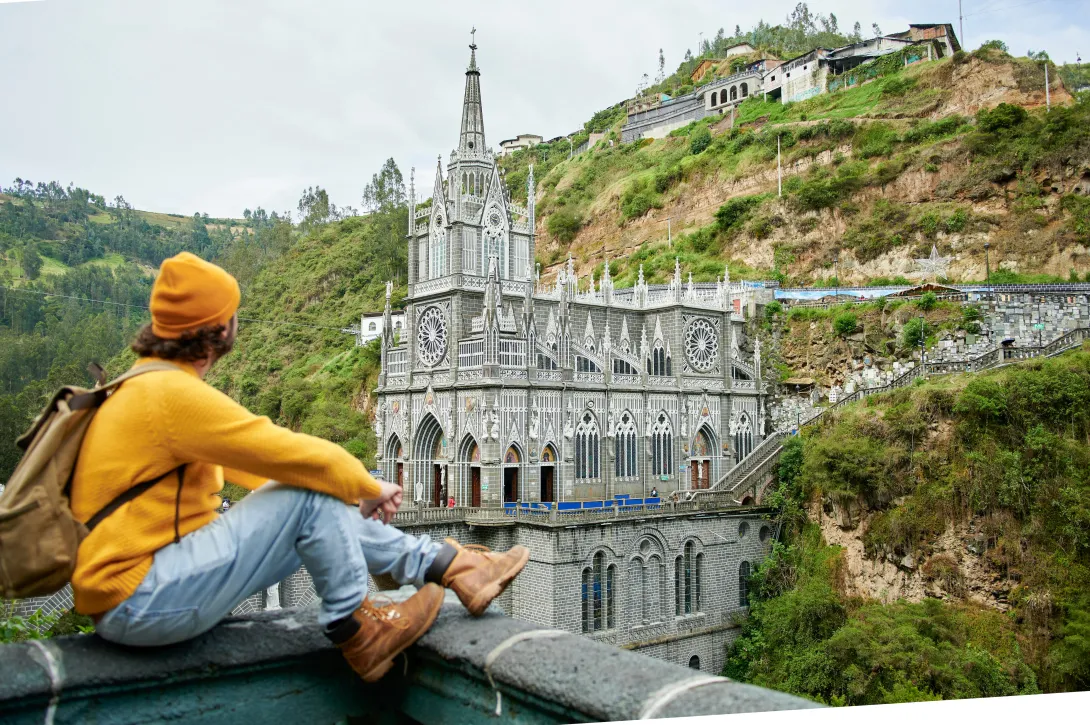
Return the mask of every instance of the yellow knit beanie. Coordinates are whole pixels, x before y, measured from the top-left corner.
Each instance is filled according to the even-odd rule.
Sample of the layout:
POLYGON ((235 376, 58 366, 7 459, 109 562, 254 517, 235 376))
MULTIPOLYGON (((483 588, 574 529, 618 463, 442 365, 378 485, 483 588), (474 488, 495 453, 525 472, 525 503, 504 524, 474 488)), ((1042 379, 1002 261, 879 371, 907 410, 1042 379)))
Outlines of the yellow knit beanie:
POLYGON ((185 333, 204 327, 228 323, 237 310, 240 300, 240 289, 238 283, 227 271, 188 252, 183 252, 163 262, 151 293, 152 332, 158 337, 175 340, 185 333))

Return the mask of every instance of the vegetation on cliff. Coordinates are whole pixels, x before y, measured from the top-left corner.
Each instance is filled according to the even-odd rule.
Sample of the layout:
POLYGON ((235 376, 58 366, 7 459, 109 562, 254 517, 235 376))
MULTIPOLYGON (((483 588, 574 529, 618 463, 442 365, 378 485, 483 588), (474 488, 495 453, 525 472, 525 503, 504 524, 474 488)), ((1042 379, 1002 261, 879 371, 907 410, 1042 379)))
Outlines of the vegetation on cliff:
POLYGON ((868 399, 832 415, 821 427, 790 440, 781 460, 773 503, 781 508, 787 538, 753 576, 750 615, 730 654, 726 672, 730 676, 836 704, 860 704, 1087 689, 1090 678, 1090 349, 974 376, 945 378, 868 399), (905 576, 921 579, 927 596, 883 604, 853 588, 841 548, 826 544, 817 520, 830 515, 862 538, 868 559, 896 563, 905 576), (971 531, 952 547, 941 542, 950 531, 971 531))
POLYGON ((834 254, 841 251, 840 279, 854 283, 914 272, 913 258, 927 256, 933 244, 954 257, 953 279, 984 278, 983 242, 991 241, 993 269, 1013 275, 1047 272, 1055 279, 1090 273, 1080 250, 1090 241, 1087 196, 1090 191, 1090 104, 1073 101, 1052 73, 1053 110, 1043 108, 1044 60, 1013 57, 990 45, 970 54, 881 71, 874 80, 797 103, 766 102, 756 95, 739 105, 733 125, 727 117, 711 116, 660 138, 610 146, 604 142, 572 159, 547 147, 522 151, 503 160, 509 179, 524 180, 528 165, 535 162, 539 223, 538 257, 547 271, 572 253, 584 273, 609 258, 620 259, 620 278, 634 278, 639 263, 653 282, 671 274, 675 255, 694 273, 694 279, 712 280, 728 263, 735 270, 791 283, 815 282, 831 276, 834 254), (783 199, 777 197, 776 148, 783 150, 783 199))

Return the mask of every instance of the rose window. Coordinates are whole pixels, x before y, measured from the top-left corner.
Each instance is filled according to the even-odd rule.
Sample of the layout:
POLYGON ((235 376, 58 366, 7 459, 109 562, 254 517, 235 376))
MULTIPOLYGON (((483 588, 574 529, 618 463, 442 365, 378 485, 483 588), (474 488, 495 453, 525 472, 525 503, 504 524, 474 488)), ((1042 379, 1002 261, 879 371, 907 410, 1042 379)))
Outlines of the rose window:
POLYGON ((697 319, 688 326, 685 338, 685 346, 687 358, 694 369, 703 372, 711 370, 715 362, 718 351, 718 335, 711 323, 704 319, 697 319))
POLYGON ((438 363, 443 357, 446 351, 447 341, 447 333, 445 321, 442 313, 439 308, 434 306, 426 309, 422 314, 418 323, 418 339, 419 355, 422 362, 429 367, 438 363))

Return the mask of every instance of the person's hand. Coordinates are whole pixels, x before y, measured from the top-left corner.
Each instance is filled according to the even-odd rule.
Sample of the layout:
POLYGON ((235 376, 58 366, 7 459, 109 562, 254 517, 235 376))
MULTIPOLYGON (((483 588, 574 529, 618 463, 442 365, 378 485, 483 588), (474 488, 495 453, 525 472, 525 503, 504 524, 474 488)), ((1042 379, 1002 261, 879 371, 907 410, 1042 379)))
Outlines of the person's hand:
POLYGON ((376 519, 388 524, 399 509, 402 502, 402 490, 398 485, 379 480, 378 484, 380 488, 380 493, 376 498, 362 500, 359 507, 362 515, 366 518, 376 519))

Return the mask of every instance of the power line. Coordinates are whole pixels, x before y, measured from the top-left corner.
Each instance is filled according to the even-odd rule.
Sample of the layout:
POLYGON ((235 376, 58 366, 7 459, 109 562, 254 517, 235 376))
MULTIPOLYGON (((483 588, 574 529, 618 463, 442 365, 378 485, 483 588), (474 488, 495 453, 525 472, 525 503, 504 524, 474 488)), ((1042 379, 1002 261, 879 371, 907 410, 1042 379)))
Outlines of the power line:
POLYGON ((1019 8, 1048 1, 1050 0, 1030 0, 1030 1, 1014 5, 1010 5, 996 8, 994 7, 972 13, 965 14, 964 17, 969 17, 999 12, 1006 10, 1019 8))
MULTIPOLYGON (((0 286, 0 289, 18 293, 33 294, 45 297, 53 297, 83 302, 96 303, 140 310, 151 310, 148 305, 134 305, 87 297, 82 297, 41 291, 0 286)), ((262 324, 291 326, 315 329, 335 330, 339 332, 345 332, 347 328, 324 325, 318 325, 285 321, 265 320, 240 316, 239 320, 244 322, 262 324)))

